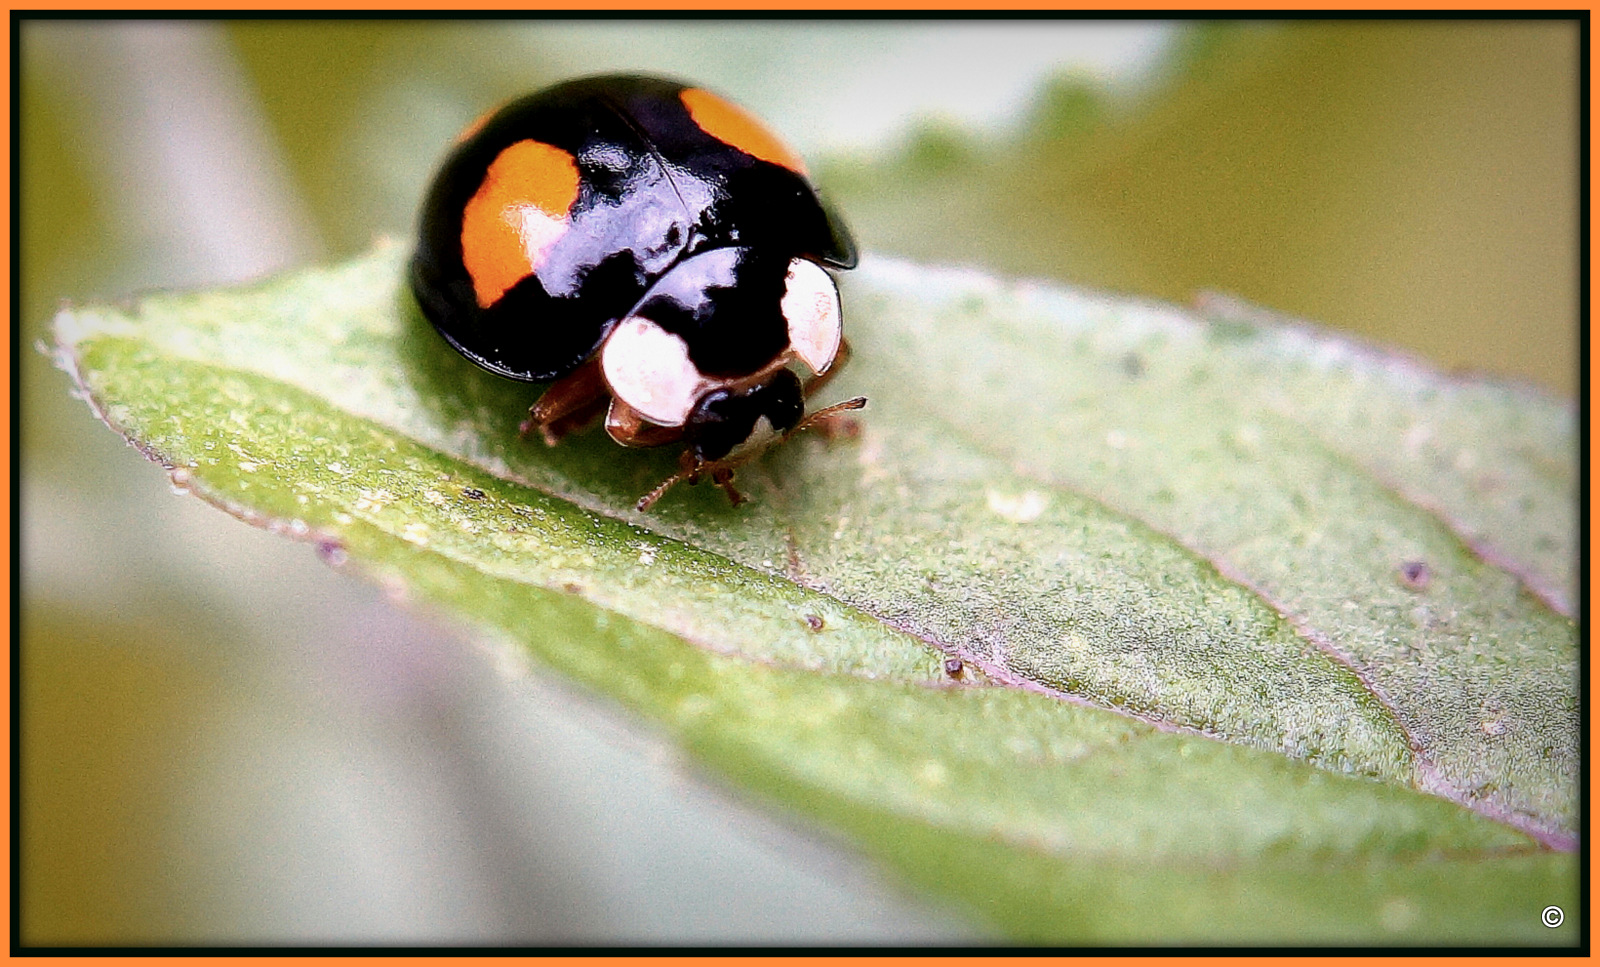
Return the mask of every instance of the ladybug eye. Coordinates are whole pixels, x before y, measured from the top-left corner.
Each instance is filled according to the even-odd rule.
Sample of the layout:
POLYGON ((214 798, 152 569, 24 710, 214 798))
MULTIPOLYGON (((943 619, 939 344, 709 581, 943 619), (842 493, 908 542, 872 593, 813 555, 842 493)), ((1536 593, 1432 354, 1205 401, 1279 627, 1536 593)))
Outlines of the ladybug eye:
POLYGON ((709 383, 689 358, 687 345, 681 337, 667 332, 654 322, 637 316, 630 316, 622 321, 606 340, 601 355, 602 370, 613 395, 653 423, 665 426, 682 426, 697 400, 709 383))
POLYGON ((786 290, 781 302, 781 311, 787 323, 790 343, 794 352, 814 373, 821 374, 831 366, 838 352, 842 335, 840 302, 836 286, 827 272, 815 263, 805 259, 795 259, 790 262, 786 282, 786 290))

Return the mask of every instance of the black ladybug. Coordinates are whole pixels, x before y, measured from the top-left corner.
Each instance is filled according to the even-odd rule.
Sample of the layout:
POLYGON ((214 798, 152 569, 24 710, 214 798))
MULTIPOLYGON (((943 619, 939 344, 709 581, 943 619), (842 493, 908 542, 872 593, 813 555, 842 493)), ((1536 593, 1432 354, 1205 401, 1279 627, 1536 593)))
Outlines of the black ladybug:
POLYGON ((523 433, 539 431, 549 444, 605 411, 608 435, 624 446, 686 445, 680 472, 638 502, 644 510, 677 480, 709 476, 739 504, 731 479, 736 464, 823 416, 865 405, 861 397, 803 417, 805 400, 847 357, 837 288, 824 266, 845 270, 857 264, 854 244, 842 223, 817 197, 800 158, 747 112, 706 90, 651 76, 605 75, 566 82, 512 102, 472 126, 446 159, 425 199, 411 282, 424 314, 457 351, 488 371, 519 381, 554 381, 531 408, 523 433))

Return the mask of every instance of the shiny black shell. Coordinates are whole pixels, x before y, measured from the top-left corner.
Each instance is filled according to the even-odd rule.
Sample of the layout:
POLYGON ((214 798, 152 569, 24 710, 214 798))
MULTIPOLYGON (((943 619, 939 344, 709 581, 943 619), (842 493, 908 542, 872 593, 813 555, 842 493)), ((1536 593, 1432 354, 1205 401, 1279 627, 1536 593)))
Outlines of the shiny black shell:
MULTIPOLYGON (((727 144, 700 127, 685 106, 682 83, 644 76, 608 75, 573 80, 522 98, 497 111, 455 147, 442 165, 424 201, 411 281, 417 300, 432 325, 464 356, 491 372, 517 380, 546 381, 566 375, 591 356, 614 326, 650 294, 656 281, 685 259, 714 249, 738 248, 742 254, 729 265, 761 265, 762 269, 730 273, 720 285, 772 287, 790 258, 803 257, 840 269, 855 265, 855 246, 842 222, 823 205, 802 173, 727 144), (485 307, 463 260, 463 214, 497 158, 510 146, 530 140, 568 152, 577 167, 577 189, 560 236, 538 264, 485 307)), ((780 314, 764 311, 747 315, 726 312, 718 325, 683 333, 694 359, 707 373, 753 371, 788 342, 780 314)), ((754 293, 765 305, 772 293, 754 293)))

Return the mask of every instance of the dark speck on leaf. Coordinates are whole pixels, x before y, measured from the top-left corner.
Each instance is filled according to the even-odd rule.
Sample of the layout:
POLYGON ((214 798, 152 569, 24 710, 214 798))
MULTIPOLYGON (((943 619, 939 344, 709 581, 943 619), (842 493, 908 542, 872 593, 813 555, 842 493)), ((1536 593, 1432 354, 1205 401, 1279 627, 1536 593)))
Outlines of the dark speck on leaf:
POLYGON ((330 540, 323 540, 316 545, 316 550, 319 557, 328 565, 335 568, 340 567, 348 562, 348 554, 339 542, 330 540))
POLYGON ((487 496, 484 492, 476 488, 467 488, 462 491, 463 496, 473 500, 483 500, 487 496))
POLYGON ((1129 352, 1122 358, 1122 369, 1129 378, 1137 378, 1143 375, 1145 367, 1141 356, 1137 353, 1129 352))
POLYGON ((1408 561, 1401 564, 1398 570, 1398 575, 1401 585, 1409 590, 1418 591, 1425 590, 1432 581, 1432 571, 1424 561, 1408 561))
POLYGON ((804 621, 808 628, 813 632, 820 632, 825 626, 825 622, 820 616, 813 614, 805 614, 804 621))
POLYGON ((948 676, 956 679, 962 675, 964 668, 964 662, 959 658, 950 658, 945 661, 944 666, 945 671, 948 676))

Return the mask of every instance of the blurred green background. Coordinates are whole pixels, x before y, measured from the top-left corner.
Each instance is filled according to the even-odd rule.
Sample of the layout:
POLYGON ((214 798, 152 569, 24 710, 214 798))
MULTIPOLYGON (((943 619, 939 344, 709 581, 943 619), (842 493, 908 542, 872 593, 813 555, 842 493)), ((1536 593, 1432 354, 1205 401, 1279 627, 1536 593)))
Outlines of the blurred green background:
POLYGON ((406 235, 425 180, 453 134, 490 104, 573 74, 625 68, 683 75, 749 105, 805 152, 866 250, 1179 301, 1216 289, 1459 367, 1531 383, 1569 399, 1578 388, 1578 28, 1575 21, 1186 24, 1042 22, 102 22, 25 21, 21 28, 22 940, 30 944, 202 942, 957 942, 985 939, 983 925, 900 892, 827 839, 739 803, 617 712, 454 630, 443 616, 408 614, 378 590, 323 568, 311 552, 171 492, 164 475, 95 421, 37 345, 61 300, 121 299, 144 288, 216 285, 358 253, 380 235, 406 235))

